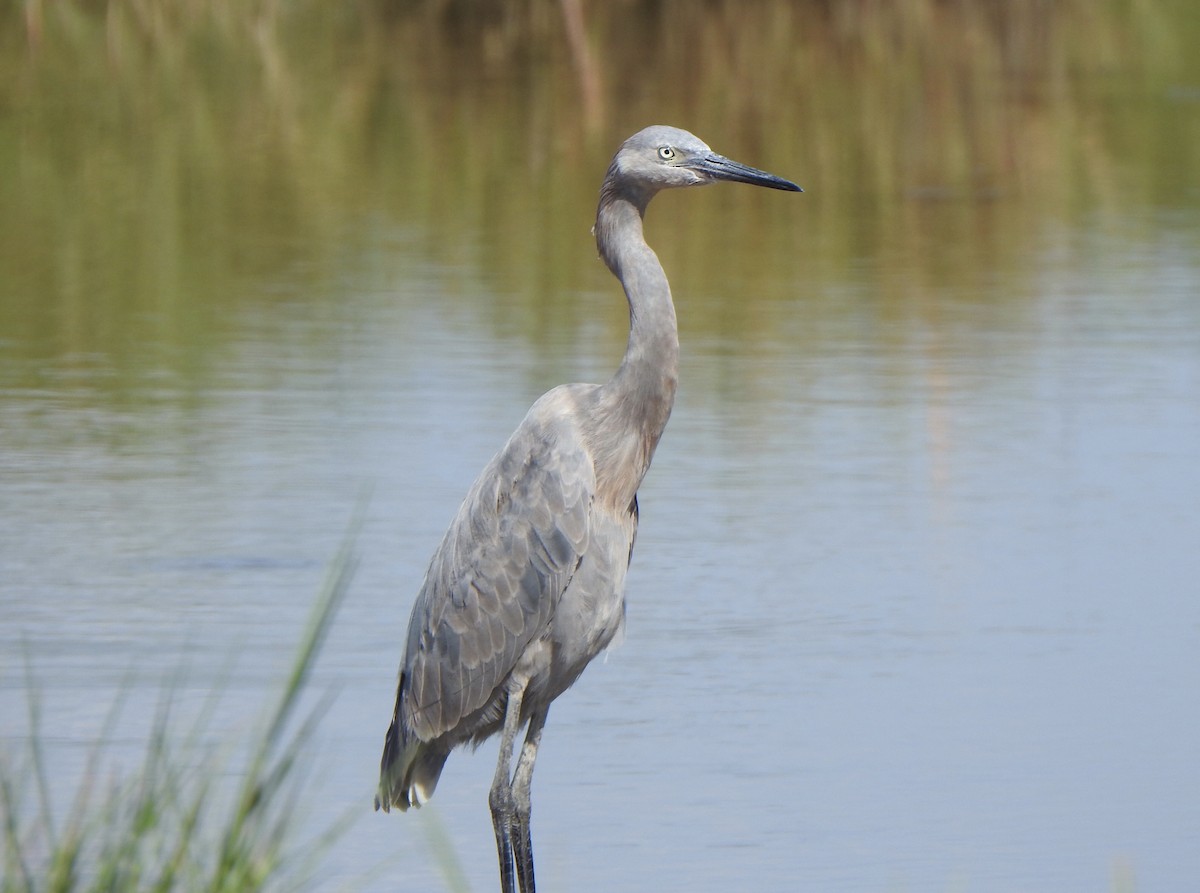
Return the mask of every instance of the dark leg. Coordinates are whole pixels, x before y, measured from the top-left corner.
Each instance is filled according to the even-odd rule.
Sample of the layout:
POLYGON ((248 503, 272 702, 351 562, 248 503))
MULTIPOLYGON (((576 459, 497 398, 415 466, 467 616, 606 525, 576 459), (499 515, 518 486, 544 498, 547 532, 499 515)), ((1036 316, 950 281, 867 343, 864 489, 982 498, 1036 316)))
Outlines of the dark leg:
POLYGON ((520 725, 521 705, 525 682, 521 682, 508 696, 495 777, 489 793, 489 801, 496 838, 500 868, 502 893, 515 893, 513 838, 516 811, 510 779, 510 763, 517 732, 520 725))
POLYGON ((535 893, 534 868, 533 864, 530 819, 531 811, 531 779, 541 734, 548 712, 544 709, 531 716, 525 742, 518 760, 512 783, 512 794, 516 810, 513 824, 516 871, 521 893, 535 893))

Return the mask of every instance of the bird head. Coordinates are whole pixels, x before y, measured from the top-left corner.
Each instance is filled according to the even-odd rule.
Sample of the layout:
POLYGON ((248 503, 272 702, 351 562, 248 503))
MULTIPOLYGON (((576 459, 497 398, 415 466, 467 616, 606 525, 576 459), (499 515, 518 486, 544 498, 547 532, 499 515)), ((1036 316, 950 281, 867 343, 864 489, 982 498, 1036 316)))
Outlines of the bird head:
POLYGON ((732 181, 788 191, 802 191, 799 186, 785 179, 740 163, 713 152, 709 146, 692 134, 681 129, 663 125, 655 125, 639 131, 624 142, 614 157, 609 173, 610 178, 615 178, 632 191, 650 196, 659 189, 703 185, 722 180, 732 181))

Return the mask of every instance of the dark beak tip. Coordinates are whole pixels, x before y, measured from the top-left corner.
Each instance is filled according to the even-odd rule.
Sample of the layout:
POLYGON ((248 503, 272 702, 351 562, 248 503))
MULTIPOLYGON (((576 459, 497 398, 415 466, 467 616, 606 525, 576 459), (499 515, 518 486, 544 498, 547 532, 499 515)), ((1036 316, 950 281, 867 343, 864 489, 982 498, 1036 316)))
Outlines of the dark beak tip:
POLYGON ((800 186, 782 177, 743 164, 719 155, 714 154, 705 159, 699 166, 714 179, 747 183, 753 185, 787 191, 800 192, 804 191, 800 186))

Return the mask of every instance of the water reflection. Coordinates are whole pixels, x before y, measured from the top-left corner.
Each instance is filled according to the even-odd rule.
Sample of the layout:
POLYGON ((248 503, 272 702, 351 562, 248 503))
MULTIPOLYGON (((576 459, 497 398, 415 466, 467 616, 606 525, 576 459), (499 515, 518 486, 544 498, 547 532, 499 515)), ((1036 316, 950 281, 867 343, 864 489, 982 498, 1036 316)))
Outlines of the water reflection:
POLYGON ((368 4, 346 10, 261 7, 252 21, 222 8, 139 21, 135 6, 26 5, 34 19, 0 28, 0 414, 0 707, 8 747, 26 722, 19 642, 28 640, 44 696, 51 757, 76 774, 129 668, 136 673, 121 744, 132 754, 165 678, 185 659, 195 673, 180 697, 198 703, 236 655, 219 731, 245 728, 283 667, 364 481, 373 491, 355 588, 334 630, 318 683, 340 690, 321 735, 322 804, 362 804, 364 815, 328 864, 339 882, 385 867, 408 890, 442 885, 427 831, 437 820, 451 832, 473 890, 494 885, 491 832, 483 802, 492 753, 453 758, 430 815, 366 816, 406 612, 428 555, 468 482, 540 391, 561 381, 604 377, 625 343, 626 309, 589 243, 596 185, 616 141, 652 119, 685 124, 731 155, 796 177, 809 191, 795 204, 731 187, 657 202, 647 224, 679 299, 684 359, 680 402, 645 489, 627 643, 557 705, 538 768, 539 870, 548 889, 736 888, 937 889, 1177 888, 1200 873, 1193 841, 1199 615, 1196 610, 1200 359, 1200 209, 1188 88, 1198 77, 1186 4, 899 4, 868 17, 862 4, 687 4, 582 6, 598 97, 580 109, 579 68, 556 9, 530 4, 513 20, 368 4))

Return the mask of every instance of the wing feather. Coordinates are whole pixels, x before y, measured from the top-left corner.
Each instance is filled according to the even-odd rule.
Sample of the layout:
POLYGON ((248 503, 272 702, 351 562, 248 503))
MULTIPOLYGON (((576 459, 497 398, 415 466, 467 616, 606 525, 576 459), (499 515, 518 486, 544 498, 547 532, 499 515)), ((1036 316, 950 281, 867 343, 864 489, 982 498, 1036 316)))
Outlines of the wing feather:
POLYGON ((462 720, 487 704, 530 643, 546 630, 561 595, 587 549, 589 508, 594 492, 594 473, 589 453, 562 408, 553 406, 554 391, 537 403, 502 451, 491 461, 474 484, 434 555, 411 616, 403 674, 406 680, 403 709, 405 724, 420 740, 429 741, 454 729, 462 720))

